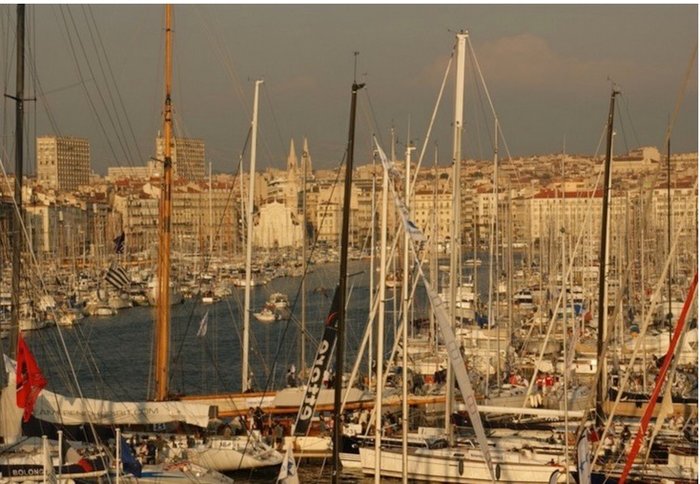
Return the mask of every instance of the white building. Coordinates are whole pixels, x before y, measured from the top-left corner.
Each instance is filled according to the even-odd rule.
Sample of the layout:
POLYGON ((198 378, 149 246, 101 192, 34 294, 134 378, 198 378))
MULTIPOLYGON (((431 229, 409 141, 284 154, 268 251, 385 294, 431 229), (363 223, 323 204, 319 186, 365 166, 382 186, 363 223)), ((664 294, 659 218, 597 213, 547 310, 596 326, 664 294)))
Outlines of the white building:
POLYGON ((270 249, 285 247, 300 247, 303 239, 302 224, 297 218, 294 210, 279 202, 273 201, 260 207, 253 229, 253 243, 255 247, 270 249))

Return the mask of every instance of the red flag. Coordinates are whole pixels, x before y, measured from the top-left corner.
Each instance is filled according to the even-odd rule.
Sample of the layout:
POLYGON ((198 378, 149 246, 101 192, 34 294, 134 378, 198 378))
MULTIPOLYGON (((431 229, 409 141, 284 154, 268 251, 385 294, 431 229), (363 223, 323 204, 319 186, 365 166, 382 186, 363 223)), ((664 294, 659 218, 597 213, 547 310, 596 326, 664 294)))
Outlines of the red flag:
POLYGON ((31 416, 34 404, 41 390, 45 387, 47 383, 27 345, 20 333, 18 341, 17 358, 16 385, 17 389, 16 400, 18 407, 24 408, 23 421, 27 422, 31 416))

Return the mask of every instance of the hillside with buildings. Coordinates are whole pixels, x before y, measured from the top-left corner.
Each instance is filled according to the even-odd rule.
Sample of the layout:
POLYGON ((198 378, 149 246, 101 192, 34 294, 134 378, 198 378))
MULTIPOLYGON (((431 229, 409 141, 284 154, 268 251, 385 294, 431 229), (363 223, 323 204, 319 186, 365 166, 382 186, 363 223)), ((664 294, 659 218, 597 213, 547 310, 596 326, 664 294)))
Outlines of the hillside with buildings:
MULTIPOLYGON (((162 155, 162 139, 156 139, 156 157, 142 166, 110 167, 105 178, 91 172, 89 140, 73 137, 45 136, 36 139, 37 173, 24 179, 24 205, 33 248, 42 259, 76 257, 108 251, 113 238, 125 232, 127 253, 147 257, 157 238, 161 167, 157 161, 162 155)), ((599 238, 602 189, 600 182, 603 159, 579 155, 542 155, 501 161, 496 170, 493 161, 462 160, 462 184, 461 228, 465 247, 489 248, 493 227, 499 243, 529 250, 530 255, 564 232, 573 240, 581 233, 585 252, 594 261, 599 238)), ((314 170, 308 142, 305 138, 300 152, 292 139, 284 169, 267 169, 256 177, 255 198, 254 245, 260 249, 301 248, 305 221, 308 238, 333 248, 338 243, 343 191, 336 170, 314 170)), ((220 254, 239 254, 243 247, 245 195, 248 191, 248 173, 210 175, 202 139, 175 139, 173 157, 175 180, 173 191, 173 249, 181 253, 200 253, 211 249, 220 254)), ((614 157, 612 197, 613 242, 644 231, 646 237, 663 245, 667 228, 667 161, 656 148, 647 147, 614 157)), ((415 223, 442 248, 448 244, 452 213, 451 167, 413 166, 420 169, 409 206, 415 223)), ((367 163, 356 167, 352 192, 352 244, 359 248, 369 240, 372 223, 378 228, 378 217, 373 217, 381 200, 381 173, 378 164, 367 163)), ((689 217, 685 243, 693 244, 697 226, 697 153, 672 154, 670 194, 674 217, 689 217)), ((10 234, 13 180, 1 187, 0 223, 3 234, 10 234)), ((395 214, 390 210, 390 228, 396 225, 395 214)), ((7 252, 10 241, 4 240, 2 249, 7 252)), ((402 170, 405 162, 398 160, 397 169, 402 170)))

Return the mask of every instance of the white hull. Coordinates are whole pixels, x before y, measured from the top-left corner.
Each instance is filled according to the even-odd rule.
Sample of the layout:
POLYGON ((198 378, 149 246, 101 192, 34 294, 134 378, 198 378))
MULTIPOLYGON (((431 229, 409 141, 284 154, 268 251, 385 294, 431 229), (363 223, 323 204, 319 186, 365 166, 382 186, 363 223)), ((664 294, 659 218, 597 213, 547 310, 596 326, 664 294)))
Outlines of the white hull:
POLYGON ((173 483, 194 482, 202 484, 224 484, 233 483, 233 479, 227 477, 215 471, 210 470, 189 462, 182 462, 177 464, 147 465, 143 466, 141 477, 137 478, 130 475, 120 475, 120 482, 144 484, 160 484, 173 483))
POLYGON ((288 436, 284 438, 284 449, 291 448, 295 455, 302 455, 305 453, 326 453, 332 451, 332 441, 330 435, 328 436, 288 436))
POLYGON ((96 316, 112 316, 116 314, 116 310, 109 306, 102 306, 94 309, 91 315, 96 316))
POLYGON ((219 437, 213 438, 204 443, 198 443, 194 448, 186 448, 186 436, 180 434, 176 437, 178 444, 178 449, 168 449, 168 454, 174 461, 183 458, 194 464, 219 472, 225 472, 273 466, 279 466, 283 459, 283 455, 260 441, 259 437, 248 437, 243 435, 230 437, 219 437))
POLYGON ((283 456, 272 449, 256 451, 252 442, 248 444, 249 449, 244 452, 243 448, 237 449, 240 443, 227 440, 223 440, 220 447, 208 447, 204 449, 188 449, 187 456, 189 460, 208 469, 224 472, 273 466, 281 464, 283 456), (254 453, 250 452, 252 449, 254 453))
MULTIPOLYGON (((437 482, 493 482, 479 450, 475 448, 427 449, 409 449, 407 470, 409 479, 437 482)), ((528 455, 515 451, 499 451, 491 449, 496 474, 498 482, 529 483, 548 483, 553 473, 564 469, 564 465, 549 465, 550 455, 528 455)), ((401 450, 383 449, 381 455, 381 476, 401 478, 403 466, 401 450)), ((362 447, 360 451, 360 458, 363 474, 374 474, 375 452, 373 447, 362 447)))
POLYGON ((253 314, 256 320, 262 323, 271 323, 277 320, 277 316, 273 313, 267 313, 262 312, 258 313, 253 314))

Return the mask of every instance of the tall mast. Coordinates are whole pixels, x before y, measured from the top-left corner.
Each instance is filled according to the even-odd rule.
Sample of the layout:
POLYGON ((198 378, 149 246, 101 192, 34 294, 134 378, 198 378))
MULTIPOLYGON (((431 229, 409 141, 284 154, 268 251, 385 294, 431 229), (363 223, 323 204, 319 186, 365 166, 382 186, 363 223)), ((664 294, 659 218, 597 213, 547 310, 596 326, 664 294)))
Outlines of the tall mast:
MULTIPOLYGON (((457 58, 455 92, 455 96, 453 155, 453 185, 452 189, 453 221, 451 229, 450 288, 450 324, 454 327, 456 318, 456 297, 457 291, 460 244, 460 227, 461 187, 460 182, 461 138, 463 126, 463 113, 465 70, 465 57, 467 33, 462 32, 457 35, 457 58)), ((447 385, 445 423, 446 432, 451 444, 453 439, 451 420, 454 394, 454 378, 452 366, 448 359, 447 376, 447 385)))
MULTIPOLYGON (((389 177, 387 171, 382 169, 382 197, 380 231, 380 270, 378 286, 378 300, 376 367, 375 424, 375 439, 374 443, 375 453, 374 483, 381 484, 381 449, 382 427, 382 413, 383 383, 384 379, 383 372, 384 338, 385 313, 386 303, 386 264, 388 203, 389 177)), ((393 148, 393 134, 392 136, 392 150, 393 148)))
POLYGON ((305 376, 306 372, 306 286, 307 264, 307 216, 306 212, 307 206, 307 184, 308 146, 305 138, 302 154, 302 171, 303 175, 302 186, 302 218, 303 222, 302 241, 302 260, 303 268, 301 284, 301 320, 300 343, 300 366, 299 375, 305 376))
POLYGON ((208 199, 209 207, 209 254, 210 260, 213 255, 214 249, 214 239, 215 233, 213 221, 213 217, 212 186, 212 164, 210 161, 209 166, 209 185, 208 189, 209 193, 208 199))
POLYGON ((252 277, 252 246, 253 226, 255 173, 257 141, 259 89, 263 82, 262 80, 255 80, 254 106, 252 124, 251 149, 250 172, 247 215, 246 260, 246 275, 244 305, 243 345, 242 366, 241 364, 242 376, 242 392, 250 391, 249 378, 249 351, 250 329, 250 306, 252 277))
MULTIPOLYGON (((671 233, 672 211, 671 188, 671 161, 670 159, 671 143, 670 135, 667 139, 667 191, 667 257, 669 257, 671 252, 671 233)), ((669 333, 669 338, 671 338, 672 332, 673 315, 672 312, 672 285, 673 263, 669 268, 669 272, 667 288, 668 307, 667 322, 669 333)))
MULTIPOLYGON (((408 347, 409 305, 409 255, 410 237, 408 231, 404 230, 404 243, 402 289, 403 310, 402 333, 401 339, 402 341, 402 457, 403 461, 402 470, 402 483, 408 483, 408 429, 409 410, 408 403, 408 347)), ((410 174, 411 156, 411 152, 415 149, 412 145, 410 139, 410 125, 409 127, 405 165, 405 203, 407 208, 410 207, 410 201, 411 179, 410 174)))
POLYGON ((16 103, 15 161, 15 177, 14 192, 16 209, 13 213, 12 238, 13 255, 12 262, 12 285, 11 328, 8 352, 11 358, 16 358, 19 333, 19 313, 20 295, 22 236, 22 229, 21 225, 23 208, 22 203, 23 155, 23 125, 24 111, 23 106, 24 84, 24 51, 25 29, 25 5, 17 5, 17 54, 16 77, 16 95, 14 99, 16 103))
POLYGON ((375 159, 373 159, 373 167, 371 205, 371 219, 370 238, 371 242, 370 247, 369 287, 369 297, 368 297, 370 320, 369 324, 371 328, 369 332, 368 351, 368 359, 367 357, 368 369, 367 388, 371 391, 373 383, 372 364, 374 360, 373 348, 374 342, 374 336, 376 329, 375 318, 375 314, 373 310, 375 301, 375 274, 376 256, 375 252, 376 246, 376 180, 375 159))
POLYGON ((165 95, 163 132, 164 130, 164 157, 162 189, 159 211, 160 230, 159 235, 159 246, 157 300, 157 315, 155 332, 156 356, 155 369, 155 400, 160 401, 168 399, 168 391, 170 328, 170 256, 172 201, 172 161, 171 157, 172 119, 171 85, 172 69, 172 9, 171 5, 165 5, 165 95))
MULTIPOLYGON (((607 129, 606 156, 604 170, 604 181, 602 213, 601 241, 599 259, 599 282, 598 305, 598 321, 597 352, 599 364, 604 365, 603 350, 607 335, 606 321, 608 303, 606 281, 608 266, 608 243, 609 201, 611 186, 611 170, 613 127, 615 100, 615 96, 620 93, 613 88, 611 93, 607 129)), ((596 400, 596 423, 601 424, 603 417, 603 402, 606 397, 604 393, 606 386, 604 382, 607 376, 604 370, 597 381, 596 400)))
POLYGON ((355 121, 356 115, 357 92, 365 85, 353 81, 352 87, 350 121, 348 142, 343 204, 343 217, 342 221, 339 286, 338 329, 336 352, 336 367, 334 387, 334 414, 333 437, 333 461, 332 482, 335 484, 339 482, 339 474, 341 466, 340 457, 340 450, 342 443, 342 422, 340 412, 342 399, 343 363, 344 359, 346 303, 347 279, 347 266, 349 235, 349 225, 352 182, 352 173, 354 154, 355 121))

